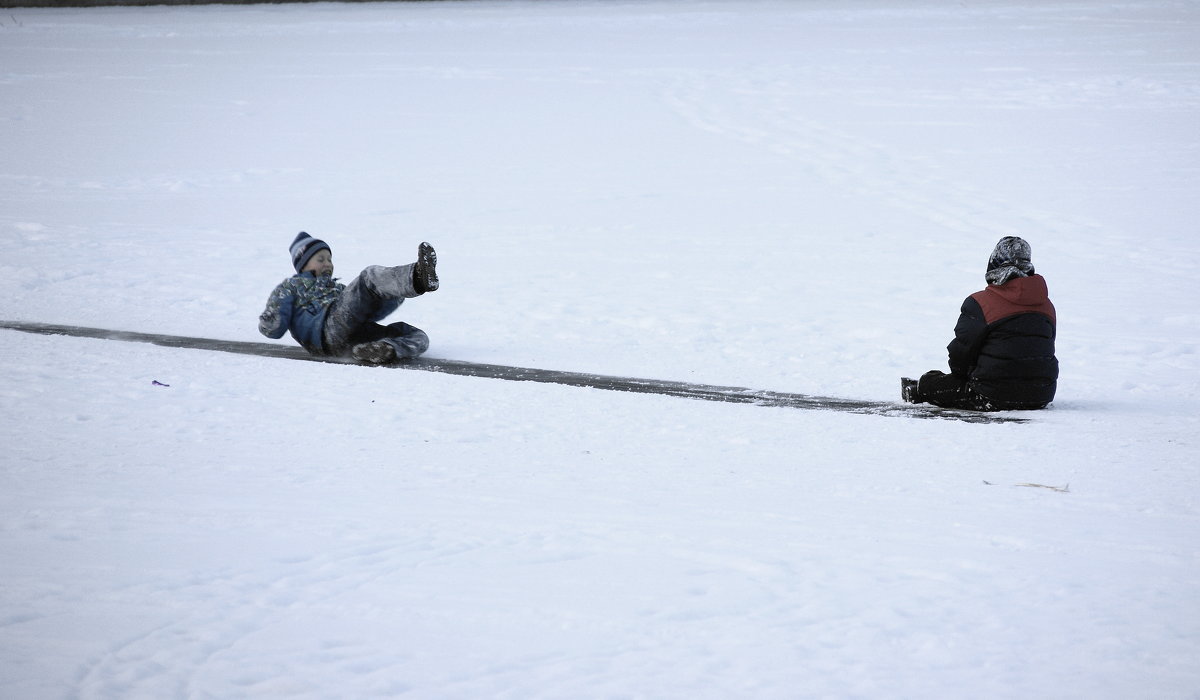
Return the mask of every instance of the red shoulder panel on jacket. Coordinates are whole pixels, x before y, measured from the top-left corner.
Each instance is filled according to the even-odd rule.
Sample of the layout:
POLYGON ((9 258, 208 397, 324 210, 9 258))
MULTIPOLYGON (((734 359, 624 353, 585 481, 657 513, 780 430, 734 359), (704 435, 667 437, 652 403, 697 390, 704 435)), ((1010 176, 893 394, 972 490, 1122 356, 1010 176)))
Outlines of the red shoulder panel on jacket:
POLYGON ((1056 324, 1056 314, 1053 304, 1049 301, 1047 286, 1043 277, 1035 274, 1027 277, 1014 279, 1001 286, 990 286, 972 295, 981 308, 986 323, 990 324, 1008 317, 1024 313, 1039 313, 1047 316, 1056 324))

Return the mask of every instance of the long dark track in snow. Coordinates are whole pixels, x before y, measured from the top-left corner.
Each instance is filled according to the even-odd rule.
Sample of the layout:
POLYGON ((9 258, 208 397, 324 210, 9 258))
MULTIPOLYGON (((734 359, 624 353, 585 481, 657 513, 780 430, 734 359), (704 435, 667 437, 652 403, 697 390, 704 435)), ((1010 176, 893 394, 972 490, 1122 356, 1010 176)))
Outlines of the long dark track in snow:
MULTIPOLYGON (((430 371, 454 375, 557 384, 598 389, 663 395, 701 400, 812 410, 825 410, 859 414, 930 419, 943 419, 977 423, 1020 423, 1029 420, 1007 415, 937 408, 932 406, 828 397, 743 388, 519 367, 422 357, 380 367, 430 371)), ((76 326, 0 320, 0 328, 46 335, 57 335, 145 343, 169 347, 204 350, 284 359, 343 364, 357 364, 351 359, 315 357, 298 346, 135 332, 76 326)))

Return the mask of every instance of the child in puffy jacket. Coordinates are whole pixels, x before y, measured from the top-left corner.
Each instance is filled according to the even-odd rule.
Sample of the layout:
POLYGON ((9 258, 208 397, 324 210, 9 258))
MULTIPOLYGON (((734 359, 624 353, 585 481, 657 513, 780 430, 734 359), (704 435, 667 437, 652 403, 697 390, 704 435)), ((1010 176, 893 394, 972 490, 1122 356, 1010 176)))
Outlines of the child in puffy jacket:
POLYGON ((369 266, 347 285, 334 280, 331 248, 323 241, 301 231, 289 248, 296 274, 280 283, 271 294, 259 319, 259 332, 270 338, 279 338, 288 330, 298 343, 314 355, 335 357, 349 354, 359 361, 381 364, 418 356, 426 351, 430 341, 424 331, 401 321, 384 326, 378 323, 396 310, 403 301, 437 289, 436 252, 427 242, 419 245, 416 263, 394 267, 369 266))
POLYGON ((985 277, 988 287, 963 301, 954 337, 948 346, 950 374, 933 369, 916 380, 906 378, 901 380, 902 399, 912 403, 927 402, 941 407, 977 410, 1042 409, 1054 399, 1058 375, 1058 362, 1055 355, 1056 311, 1049 299, 1045 279, 1036 273, 1031 261, 1031 248, 1024 239, 1010 236, 1001 239, 990 256, 985 277))

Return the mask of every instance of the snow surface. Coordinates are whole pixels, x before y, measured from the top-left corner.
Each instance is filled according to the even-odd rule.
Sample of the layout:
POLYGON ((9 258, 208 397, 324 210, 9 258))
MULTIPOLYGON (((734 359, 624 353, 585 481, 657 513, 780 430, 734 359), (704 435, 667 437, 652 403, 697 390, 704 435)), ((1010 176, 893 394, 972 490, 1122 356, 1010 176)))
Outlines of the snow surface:
POLYGON ((961 299, 982 286, 985 259, 1000 235, 1026 236, 1059 310, 1060 400, 1026 424, 981 425, 797 411, 0 331, 0 697, 7 698, 1098 698, 1200 698, 1200 362, 1200 243, 1200 5, 1188 1, 526 2, 12 10, 0 17, 0 318, 257 341, 256 318, 272 287, 290 272, 286 246, 300 229, 328 240, 344 280, 366 265, 410 263, 421 239, 438 246, 442 290, 407 303, 396 316, 429 331, 435 357, 874 399, 896 398, 900 376, 940 367, 961 299))

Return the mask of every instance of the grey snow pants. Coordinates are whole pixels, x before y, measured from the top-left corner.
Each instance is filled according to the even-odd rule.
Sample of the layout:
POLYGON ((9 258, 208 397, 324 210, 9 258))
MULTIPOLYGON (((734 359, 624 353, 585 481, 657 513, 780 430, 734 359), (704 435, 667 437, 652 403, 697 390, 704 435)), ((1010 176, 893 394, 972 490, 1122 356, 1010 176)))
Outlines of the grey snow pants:
POLYGON ((395 311, 405 299, 420 296, 413 286, 412 276, 414 263, 395 267, 369 266, 348 284, 340 296, 329 308, 323 330, 324 350, 331 355, 343 355, 358 344, 386 340, 396 348, 398 357, 415 357, 425 352, 430 344, 426 333, 420 329, 403 322, 382 325, 377 322, 395 311))

